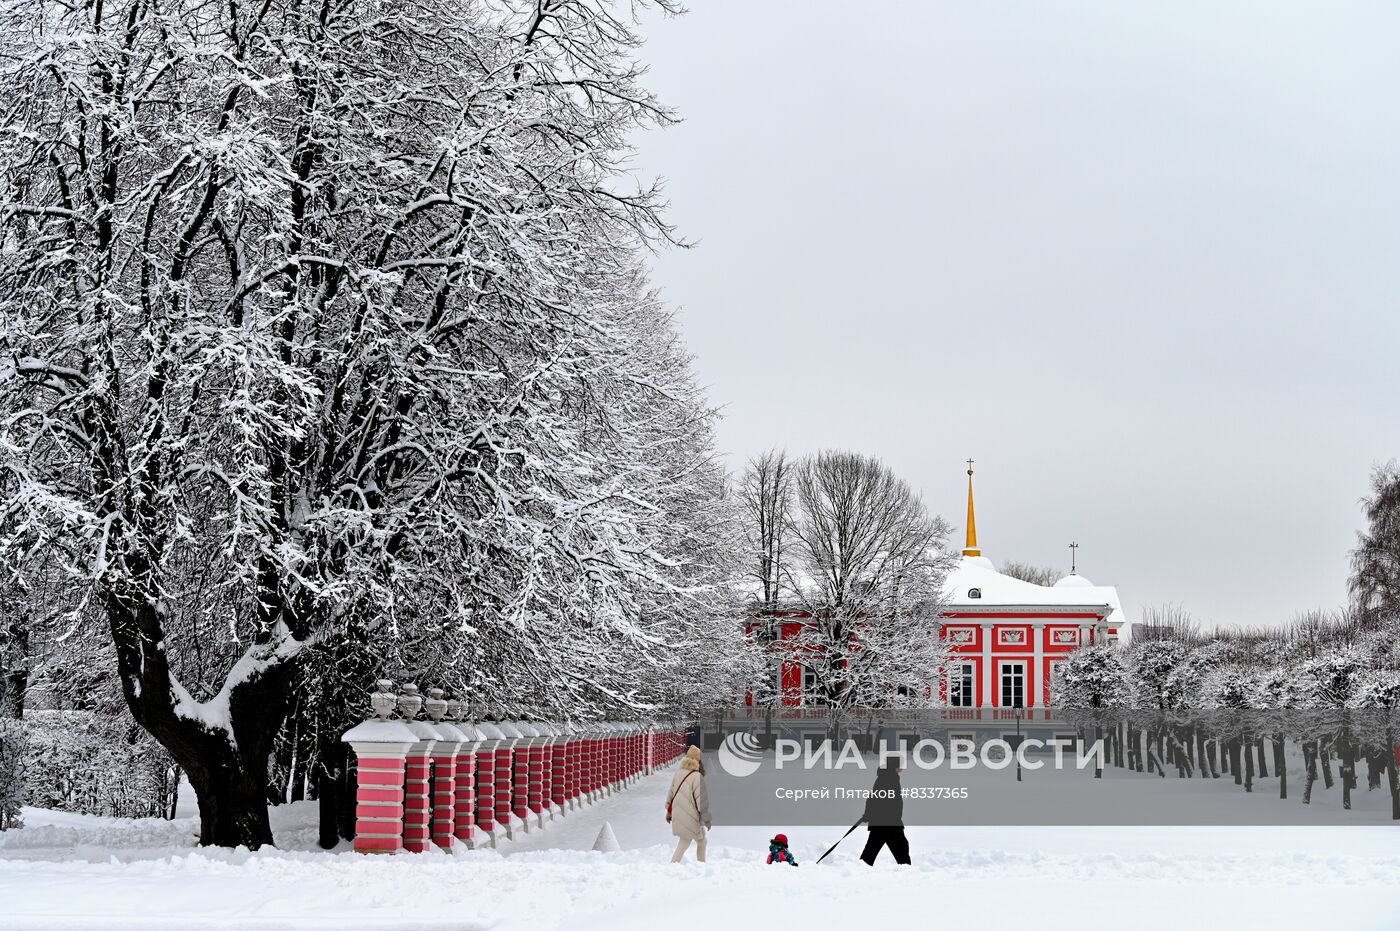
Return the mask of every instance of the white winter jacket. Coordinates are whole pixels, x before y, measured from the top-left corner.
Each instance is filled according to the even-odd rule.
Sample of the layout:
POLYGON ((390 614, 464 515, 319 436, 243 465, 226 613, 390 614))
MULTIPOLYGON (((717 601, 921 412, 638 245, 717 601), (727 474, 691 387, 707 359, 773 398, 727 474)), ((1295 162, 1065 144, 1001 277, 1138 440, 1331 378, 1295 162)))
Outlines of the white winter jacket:
POLYGON ((706 830, 712 826, 708 797, 703 775, 700 771, 699 753, 683 757, 667 795, 671 802, 672 819, 671 824, 673 836, 698 841, 704 839, 706 830))

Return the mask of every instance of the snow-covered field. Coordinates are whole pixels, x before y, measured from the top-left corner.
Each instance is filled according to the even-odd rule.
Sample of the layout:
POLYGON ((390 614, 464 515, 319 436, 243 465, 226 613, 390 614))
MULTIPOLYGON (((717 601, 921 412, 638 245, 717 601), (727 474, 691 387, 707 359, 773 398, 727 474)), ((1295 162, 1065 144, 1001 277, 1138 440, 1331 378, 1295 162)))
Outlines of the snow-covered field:
POLYGON ((506 929, 654 929, 671 923, 710 928, 833 928, 896 920, 914 927, 983 925, 1005 920, 1031 921, 1036 929, 1124 926, 1136 929, 1311 929, 1344 925, 1350 931, 1400 928, 1400 827, 1098 828, 910 828, 914 866, 868 868, 856 860, 863 832, 853 835, 820 867, 813 862, 842 829, 779 826, 791 835, 801 868, 766 866, 762 861, 773 827, 717 827, 712 836, 709 864, 670 865, 670 839, 662 815, 669 774, 660 775, 495 851, 374 857, 314 850, 314 805, 301 804, 273 810, 280 849, 253 853, 193 849, 194 821, 120 821, 29 809, 26 828, 0 835, 0 929, 281 929, 285 928, 506 929), (604 854, 590 850, 604 820, 613 826, 622 851, 604 854))

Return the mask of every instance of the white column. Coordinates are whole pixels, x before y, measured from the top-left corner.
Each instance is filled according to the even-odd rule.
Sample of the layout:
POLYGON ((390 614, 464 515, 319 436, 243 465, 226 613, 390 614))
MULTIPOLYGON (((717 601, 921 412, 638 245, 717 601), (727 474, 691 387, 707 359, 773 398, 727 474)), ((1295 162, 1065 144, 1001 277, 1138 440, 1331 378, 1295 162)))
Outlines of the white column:
POLYGON ((992 639, 994 635, 994 624, 985 623, 981 625, 982 637, 982 680, 981 684, 983 697, 980 703, 981 707, 989 708, 993 706, 995 671, 993 667, 992 650, 992 639))
POLYGON ((1028 708, 1042 706, 1042 698, 1045 693, 1044 684, 1041 679, 1044 667, 1044 653, 1045 621, 1032 623, 1034 643, 1033 658, 1034 667, 1031 675, 1027 677, 1027 688, 1028 692, 1026 704, 1028 708))

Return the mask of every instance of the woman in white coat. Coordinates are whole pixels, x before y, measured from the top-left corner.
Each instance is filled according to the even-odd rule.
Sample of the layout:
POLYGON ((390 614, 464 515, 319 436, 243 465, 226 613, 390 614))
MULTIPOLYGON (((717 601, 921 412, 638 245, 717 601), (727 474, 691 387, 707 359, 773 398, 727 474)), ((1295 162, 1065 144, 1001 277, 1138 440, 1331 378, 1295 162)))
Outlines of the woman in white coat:
POLYGON ((682 758, 668 794, 668 818, 672 827, 672 833, 679 839, 671 862, 680 862, 693 840, 696 844, 696 853, 698 862, 706 862, 706 831, 712 827, 707 791, 705 785, 700 749, 692 744, 682 758))

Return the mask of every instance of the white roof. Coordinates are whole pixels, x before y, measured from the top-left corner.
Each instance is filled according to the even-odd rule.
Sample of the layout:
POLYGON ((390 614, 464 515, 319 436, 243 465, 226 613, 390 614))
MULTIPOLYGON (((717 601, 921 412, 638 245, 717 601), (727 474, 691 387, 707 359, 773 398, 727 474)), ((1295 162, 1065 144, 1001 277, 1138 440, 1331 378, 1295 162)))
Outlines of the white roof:
POLYGON ((953 610, 1001 607, 1046 607, 1057 613, 1057 609, 1073 607, 1108 607, 1107 621, 1109 626, 1119 628, 1120 633, 1126 633, 1126 620, 1123 614, 1116 589, 1111 586, 1096 586, 1081 577, 1082 583, 1065 584, 1066 578, 1053 586, 1043 586, 1020 580, 996 571, 994 564, 988 558, 963 556, 949 573, 945 582, 945 604, 953 610), (976 589, 981 597, 971 597, 969 593, 976 589))

